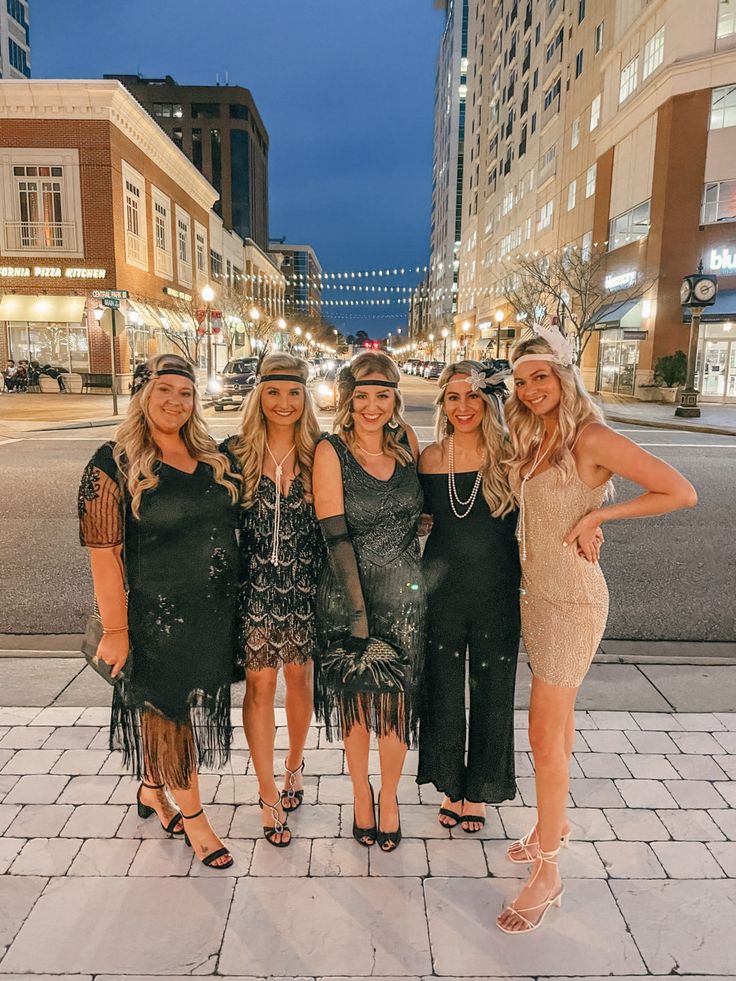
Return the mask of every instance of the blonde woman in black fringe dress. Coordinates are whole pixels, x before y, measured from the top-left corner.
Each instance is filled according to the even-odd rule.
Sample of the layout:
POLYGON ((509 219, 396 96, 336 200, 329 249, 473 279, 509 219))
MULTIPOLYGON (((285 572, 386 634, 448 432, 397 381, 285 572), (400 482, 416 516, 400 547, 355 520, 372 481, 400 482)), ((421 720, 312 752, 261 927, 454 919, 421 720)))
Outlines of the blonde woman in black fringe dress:
POLYGON ((326 550, 312 504, 311 481, 314 450, 320 433, 307 383, 310 371, 307 363, 286 353, 275 353, 262 359, 257 385, 249 396, 242 418, 241 433, 223 444, 243 478, 243 502, 240 544, 242 559, 242 643, 237 656, 238 671, 246 676, 246 693, 243 708, 244 729, 259 784, 259 802, 263 810, 265 840, 275 847, 289 846, 292 832, 287 826, 288 815, 303 803, 304 749, 313 712, 312 661, 315 644, 315 604, 317 585, 326 550), (283 789, 278 789, 274 776, 275 713, 274 704, 279 667, 283 669, 286 692, 285 703, 289 744, 285 759, 283 789))
POLYGON ((218 767, 228 761, 231 741, 230 694, 237 634, 239 480, 205 429, 192 366, 177 355, 159 355, 137 370, 128 413, 113 442, 101 445, 85 469, 79 492, 80 541, 89 551, 95 593, 104 629, 98 652, 116 676, 127 662, 126 680, 114 686, 109 747, 123 751, 125 764, 142 781, 137 797, 139 817, 146 818, 156 814, 167 833, 186 836, 200 862, 224 870, 234 861, 210 825, 201 805, 197 766, 218 767))
POLYGON ((407 658, 405 691, 400 694, 336 691, 327 685, 318 657, 314 702, 318 717, 325 722, 327 739, 342 735, 354 792, 353 837, 365 847, 377 843, 385 851, 394 851, 402 838, 397 792, 406 752, 418 720, 418 689, 422 668, 426 606, 416 525, 422 510, 422 494, 417 473, 418 442, 403 418, 398 369, 385 354, 364 352, 339 377, 339 407, 335 421, 336 433, 319 443, 315 454, 314 481, 315 508, 327 543, 329 559, 320 581, 317 606, 320 653, 334 641, 343 641, 349 656, 363 654, 368 637, 386 640, 407 658), (376 808, 367 770, 371 733, 377 735, 382 785, 376 808))

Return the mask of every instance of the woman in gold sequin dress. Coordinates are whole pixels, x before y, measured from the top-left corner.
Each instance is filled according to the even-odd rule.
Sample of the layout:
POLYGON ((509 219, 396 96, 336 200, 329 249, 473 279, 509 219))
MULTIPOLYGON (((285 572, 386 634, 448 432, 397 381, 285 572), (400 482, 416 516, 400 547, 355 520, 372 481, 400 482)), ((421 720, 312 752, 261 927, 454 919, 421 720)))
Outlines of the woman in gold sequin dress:
POLYGON ((529 878, 517 899, 502 912, 496 923, 506 933, 527 933, 539 927, 551 905, 560 905, 563 890, 556 859, 561 841, 565 844, 570 831, 566 816, 570 758, 574 740, 574 710, 576 695, 602 638, 608 613, 608 590, 598 562, 602 522, 656 515, 697 504, 697 494, 691 484, 675 470, 605 424, 601 412, 584 389, 569 344, 557 329, 535 325, 538 336, 518 343, 511 354, 515 389, 506 409, 512 449, 508 462, 510 482, 519 502, 518 537, 522 572, 521 614, 522 631, 533 674, 529 714, 529 737, 534 760, 538 818, 534 828, 508 849, 511 862, 532 864, 529 878), (604 506, 610 479, 617 474, 643 487, 646 492, 630 501, 604 506))

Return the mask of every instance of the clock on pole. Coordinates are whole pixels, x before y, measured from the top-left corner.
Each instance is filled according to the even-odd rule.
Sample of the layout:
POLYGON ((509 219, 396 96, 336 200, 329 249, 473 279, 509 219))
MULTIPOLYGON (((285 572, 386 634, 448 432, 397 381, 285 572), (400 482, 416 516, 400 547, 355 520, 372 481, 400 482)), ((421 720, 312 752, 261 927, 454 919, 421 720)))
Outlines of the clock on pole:
POLYGON ((681 304, 691 310, 691 320, 686 384, 680 395, 680 403, 674 412, 677 417, 700 417, 701 413, 698 404, 698 392, 695 388, 695 370, 697 354, 700 319, 704 308, 713 305, 716 301, 718 290, 718 281, 716 276, 703 273, 702 259, 699 264, 697 273, 684 277, 680 290, 681 304))

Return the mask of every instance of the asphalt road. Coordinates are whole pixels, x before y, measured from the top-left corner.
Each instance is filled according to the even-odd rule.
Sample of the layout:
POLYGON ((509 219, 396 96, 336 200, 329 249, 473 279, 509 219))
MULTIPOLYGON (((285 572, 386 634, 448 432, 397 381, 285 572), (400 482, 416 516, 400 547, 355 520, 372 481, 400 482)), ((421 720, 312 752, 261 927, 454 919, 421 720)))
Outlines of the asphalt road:
MULTIPOLYGON (((736 551, 733 546, 733 507, 736 478, 736 438, 615 425, 618 429, 683 472, 697 487, 700 499, 698 509, 638 522, 618 522, 606 526, 606 541, 602 562, 612 596, 607 637, 620 639, 736 641, 736 551)), ((30 433, 18 440, 0 441, 0 633, 75 633, 81 630, 92 601, 86 554, 77 542, 76 495, 80 472, 96 447, 113 435, 113 427, 30 433)), ((409 377, 403 385, 409 419, 423 443, 430 440, 436 385, 409 377)), ((219 438, 237 430, 237 414, 233 411, 216 415, 209 409, 212 433, 219 438)), ((615 491, 621 500, 633 495, 636 489, 619 480, 615 491)), ((331 428, 330 415, 322 417, 324 428, 331 428)))

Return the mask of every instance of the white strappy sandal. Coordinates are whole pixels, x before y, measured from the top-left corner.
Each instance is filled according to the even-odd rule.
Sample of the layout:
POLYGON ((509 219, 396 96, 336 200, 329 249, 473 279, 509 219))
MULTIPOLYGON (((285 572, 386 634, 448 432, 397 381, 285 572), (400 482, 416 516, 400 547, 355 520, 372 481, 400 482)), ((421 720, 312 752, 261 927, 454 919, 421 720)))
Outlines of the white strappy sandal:
MULTIPOLYGON (((531 842, 531 838, 536 830, 536 824, 527 834, 512 843, 507 850, 507 856, 510 861, 515 864, 530 864, 538 857, 539 851, 539 846, 538 842, 531 842), (511 852, 520 848, 523 853, 523 858, 514 858, 511 852)), ((566 834, 562 835, 560 841, 563 848, 568 847, 571 832, 568 831, 566 834)))
MULTIPOLYGON (((532 907, 520 909, 511 904, 505 908, 501 915, 508 911, 513 912, 526 926, 522 929, 518 930, 506 928, 499 921, 500 917, 495 921, 498 928, 509 935, 522 934, 527 934, 536 930, 541 926, 548 911, 553 906, 561 907, 561 900, 565 890, 563 884, 557 893, 543 902, 532 907), (529 920, 524 914, 532 911, 543 909, 536 923, 529 920)), ((533 884, 541 869, 544 862, 557 866, 558 862, 554 860, 559 853, 559 848, 550 852, 545 852, 540 849, 536 857, 541 860, 539 867, 530 881, 529 885, 533 884)))

